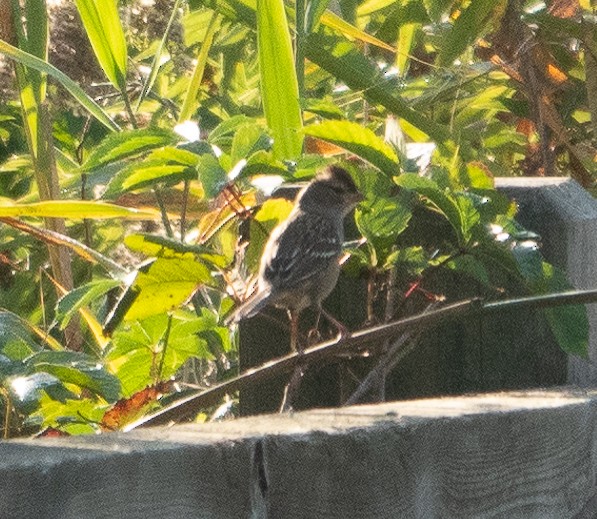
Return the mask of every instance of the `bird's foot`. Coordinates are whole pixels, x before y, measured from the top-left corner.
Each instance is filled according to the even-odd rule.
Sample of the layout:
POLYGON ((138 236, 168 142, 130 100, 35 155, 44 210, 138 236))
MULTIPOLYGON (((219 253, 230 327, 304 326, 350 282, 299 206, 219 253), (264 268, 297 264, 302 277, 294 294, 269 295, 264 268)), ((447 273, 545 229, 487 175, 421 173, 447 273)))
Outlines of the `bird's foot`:
POLYGON ((340 341, 349 337, 352 335, 352 332, 345 326, 342 323, 336 322, 336 326, 338 333, 336 337, 336 341, 340 341))
POLYGON ((307 335, 307 342, 308 346, 311 346, 320 342, 322 338, 321 334, 318 329, 319 328, 313 328, 311 329, 310 329, 307 335))

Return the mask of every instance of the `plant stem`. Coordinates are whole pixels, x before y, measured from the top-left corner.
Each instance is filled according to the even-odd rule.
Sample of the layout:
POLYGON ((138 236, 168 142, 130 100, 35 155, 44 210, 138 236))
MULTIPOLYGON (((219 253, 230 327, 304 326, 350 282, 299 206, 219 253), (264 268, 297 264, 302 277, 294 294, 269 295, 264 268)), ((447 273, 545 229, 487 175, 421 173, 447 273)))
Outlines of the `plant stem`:
POLYGON ((181 211, 180 226, 180 240, 183 244, 185 240, 186 228, 186 218, 188 206, 188 200, 190 188, 190 181, 187 179, 184 180, 183 198, 181 211))
POLYGON ((138 129, 136 118, 131 106, 130 101, 126 87, 121 91, 122 97, 129 120, 131 124, 134 129, 138 129))
POLYGON ((162 354, 155 382, 156 384, 162 380, 162 376, 165 359, 169 341, 169 336, 171 331, 172 321, 173 317, 170 313, 168 316, 168 322, 166 331, 164 336, 161 342, 163 343, 162 354))
POLYGON ((154 190, 154 194, 158 205, 160 210, 162 222, 164 226, 166 233, 169 238, 174 238, 174 233, 171 226, 163 199, 160 189, 156 187, 154 190))

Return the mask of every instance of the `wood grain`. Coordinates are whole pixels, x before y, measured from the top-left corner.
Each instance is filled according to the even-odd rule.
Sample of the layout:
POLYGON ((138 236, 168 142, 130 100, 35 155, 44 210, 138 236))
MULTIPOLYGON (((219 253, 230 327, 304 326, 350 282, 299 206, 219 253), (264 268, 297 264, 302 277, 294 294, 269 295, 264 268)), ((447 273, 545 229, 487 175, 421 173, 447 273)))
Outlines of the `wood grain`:
POLYGON ((280 415, 265 415, 220 423, 143 429, 129 434, 115 433, 101 436, 40 440, 16 440, 0 443, 0 515, 3 519, 52 518, 231 518, 382 518, 462 518, 587 519, 595 504, 597 391, 561 390, 499 393, 473 396, 409 401, 280 415))

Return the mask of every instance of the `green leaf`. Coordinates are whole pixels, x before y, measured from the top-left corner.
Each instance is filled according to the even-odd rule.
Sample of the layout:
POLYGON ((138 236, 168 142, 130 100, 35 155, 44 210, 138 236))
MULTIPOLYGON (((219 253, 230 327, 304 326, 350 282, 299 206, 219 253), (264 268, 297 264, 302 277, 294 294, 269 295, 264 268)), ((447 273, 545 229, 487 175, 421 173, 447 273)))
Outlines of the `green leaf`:
MULTIPOLYGON (((245 178, 245 177, 258 174, 275 182, 275 180, 272 175, 285 177, 285 178, 289 177, 288 167, 282 162, 274 158, 272 151, 259 150, 250 156, 239 175, 239 178, 245 178)), ((251 179, 253 184, 256 179, 251 179)))
POLYGON ((256 120, 250 118, 244 115, 235 115, 223 121, 210 132, 207 139, 209 143, 222 147, 226 147, 232 142, 232 136, 238 128, 252 123, 257 124, 256 120))
POLYGON ((177 308, 189 299, 201 285, 217 286, 218 283, 214 279, 209 269, 201 262, 189 259, 177 258, 158 258, 149 267, 146 272, 139 271, 134 286, 141 291, 125 316, 126 320, 142 319, 154 315, 168 312, 177 308))
POLYGON ((501 17, 507 4, 507 0, 472 0, 468 6, 455 21, 453 26, 441 44, 437 58, 437 64, 441 67, 448 67, 452 65, 455 59, 459 57, 482 33, 489 24, 497 17, 501 17))
POLYGON ((459 219, 458 224, 460 229, 456 229, 462 240, 460 245, 465 245, 472 238, 473 230, 480 220, 480 215, 471 198, 463 193, 454 196, 458 210, 459 219))
POLYGON ((400 186, 413 191, 424 197, 432 207, 443 215, 448 221, 456 233, 459 247, 465 247, 472 236, 473 228, 477 225, 480 220, 480 216, 472 201, 464 194, 459 195, 455 193, 450 193, 441 189, 433 180, 413 173, 403 174, 395 178, 395 182, 400 186))
POLYGON ((71 291, 60 299, 57 304, 55 318, 60 324, 60 329, 64 330, 74 315, 82 308, 86 306, 95 300, 101 297, 114 288, 120 286, 120 282, 113 280, 97 280, 78 287, 71 291))
MULTIPOLYGON (((127 174, 122 183, 118 192, 125 192, 159 184, 173 185, 185 180, 194 180, 197 175, 196 170, 187 166, 179 164, 169 165, 164 164, 161 160, 154 162, 146 160, 142 165, 131 168, 127 168, 127 174)), ((109 193, 112 196, 117 185, 116 183, 113 188, 111 183, 109 193)))
POLYGON ((222 268, 228 265, 229 261, 224 255, 214 253, 212 248, 199 245, 190 245, 177 240, 151 234, 134 234, 125 236, 124 243, 132 251, 141 253, 148 257, 177 258, 188 259, 192 259, 198 256, 202 262, 206 262, 216 267, 222 268))
POLYGON ((359 230, 367 240, 367 246, 361 254, 361 263, 369 267, 376 267, 391 266, 387 259, 395 249, 398 236, 405 230, 412 215, 409 207, 395 199, 385 198, 377 198, 372 201, 368 200, 360 204, 355 214, 355 221, 359 230))
POLYGON ((145 152, 158 148, 174 144, 180 141, 180 137, 175 134, 171 131, 155 128, 127 131, 108 135, 99 146, 96 146, 91 154, 82 166, 81 171, 88 172, 101 166, 114 162, 135 157, 145 152))
POLYGON ((39 403, 39 407, 35 413, 31 414, 26 423, 30 421, 35 423, 39 428, 56 427, 68 434, 75 435, 97 433, 97 424, 99 424, 108 405, 99 405, 95 399, 86 398, 79 400, 68 399, 63 401, 56 400, 47 395, 42 394, 39 403))
POLYGON ((386 198, 376 197, 375 199, 362 202, 358 207, 355 214, 355 220, 360 232, 376 247, 387 247, 396 241, 397 237, 405 230, 412 215, 410 207, 397 198, 386 198))
POLYGON ((321 32, 309 34, 305 42, 305 53, 308 59, 342 81, 354 91, 362 93, 366 99, 373 103, 382 105, 395 115, 407 121, 438 143, 451 142, 452 137, 448 128, 433 121, 425 116, 421 111, 417 111, 412 108, 401 98, 395 94, 395 84, 383 77, 375 63, 358 51, 352 43, 342 38, 325 34, 321 32))
POLYGON ((364 43, 370 44, 391 52, 395 52, 395 50, 392 46, 377 38, 361 30, 351 23, 350 23, 330 10, 325 12, 320 19, 326 26, 336 30, 348 38, 360 40, 364 43))
POLYGON ((309 33, 316 29, 319 25, 321 18, 323 14, 326 10, 330 0, 311 0, 306 2, 305 23, 305 32, 309 33))
POLYGON ((201 246, 192 246, 182 243, 178 240, 150 234, 132 234, 125 236, 124 241, 125 245, 131 250, 135 252, 141 253, 148 257, 181 258, 192 259, 194 249, 200 249, 202 253, 210 250, 201 246))
POLYGON ((194 180, 198 177, 196 167, 200 158, 189 150, 170 147, 165 147, 155 150, 141 162, 132 162, 118 172, 112 179, 104 195, 106 197, 112 197, 123 192, 129 191, 159 184, 173 185, 183 180, 194 180))
POLYGON ((113 402, 117 400, 120 394, 120 384, 118 379, 106 370, 106 368, 93 357, 79 352, 65 351, 59 352, 45 351, 34 354, 26 360, 26 364, 37 372, 43 372, 54 376, 63 383, 72 384, 91 391, 109 402, 113 402))
POLYGON ((47 373, 41 372, 17 375, 8 378, 3 384, 10 393, 12 402, 21 410, 25 412, 29 409, 38 407, 40 399, 42 395, 42 391, 50 387, 60 385, 60 380, 56 377, 47 373))
POLYGON ((198 96, 206 65, 207 65, 208 54, 211 47, 215 33, 220 25, 218 12, 214 12, 209 22, 208 29, 205 38, 202 43, 201 48, 197 57, 195 67, 185 95, 178 119, 179 123, 189 120, 192 118, 198 106, 198 96))
POLYGON ((177 312, 172 316, 170 329, 168 334, 169 316, 164 314, 154 316, 129 324, 128 328, 115 333, 112 346, 107 356, 108 363, 112 370, 117 373, 122 382, 124 393, 130 395, 160 380, 166 380, 172 377, 188 359, 194 357, 206 359, 213 359, 206 346, 207 342, 200 334, 214 330, 215 323, 209 319, 182 312, 177 312))
POLYGON ((41 349, 33 338, 33 333, 26 321, 15 314, 8 311, 0 310, 0 353, 12 361, 19 361, 23 360, 31 354, 41 349))
POLYGON ((314 113, 325 119, 345 119, 345 112, 335 104, 332 99, 328 98, 323 99, 319 98, 309 98, 300 100, 303 110, 314 113))
MULTIPOLYGON (((559 345, 565 352, 584 357, 588 357, 589 325, 586 308, 582 305, 568 305, 544 309, 544 313, 551 330, 559 345)), ((554 293, 569 290, 571 286, 566 279, 562 271, 544 261, 537 247, 526 244, 514 247, 512 251, 517 262, 519 270, 528 283, 534 294, 543 294, 554 293)))
POLYGON ((274 153, 278 159, 293 159, 300 155, 302 148, 303 136, 301 132, 302 124, 297 81, 290 35, 283 0, 257 0, 257 36, 262 99, 266 120, 274 138, 274 153))
POLYGON ((119 16, 117 0, 75 0, 76 5, 87 34, 100 65, 108 78, 115 87, 122 92, 126 90, 127 48, 125 36, 119 16))
POLYGON ((417 34, 421 26, 420 24, 412 23, 407 23, 400 26, 398 34, 398 43, 395 63, 401 76, 406 77, 410 63, 410 56, 415 44, 417 34))
POLYGON ((80 86, 62 72, 50 64, 5 42, 0 39, 0 53, 23 65, 45 73, 53 77, 78 101, 80 105, 108 129, 114 131, 121 129, 94 100, 86 94, 80 86))
POLYGON ((392 266, 397 266, 405 268, 410 274, 413 277, 420 275, 429 265, 427 256, 424 250, 421 246, 413 246, 411 247, 401 248, 394 251, 387 256, 384 266, 384 268, 388 268, 392 266))
POLYGON ((200 157, 198 161, 197 167, 199 178, 202 184, 206 198, 215 198, 229 182, 227 172, 223 169, 218 160, 214 155, 206 154, 200 157))
POLYGON ((46 217, 76 219, 104 219, 119 218, 151 220, 156 219, 157 213, 119 206, 103 202, 91 201, 61 200, 63 201, 50 201, 27 204, 16 204, 8 205, 0 204, 0 217, 46 217))
MULTIPOLYGON (((30 151, 33 159, 36 163, 35 171, 37 180, 43 180, 47 173, 47 165, 53 161, 48 153, 47 140, 41 119, 43 115, 41 109, 46 97, 47 77, 43 72, 17 64, 15 68, 18 90, 30 151)), ((12 2, 12 18, 15 22, 13 26, 18 42, 18 47, 45 62, 47 61, 48 33, 47 29, 48 25, 47 12, 45 3, 39 0, 32 0, 23 4, 12 2), (16 23, 15 20, 27 19, 27 24, 16 23)), ((9 2, 4 2, 4 8, 10 10, 11 6, 9 2)))
POLYGON ((155 51, 150 71, 145 81, 141 92, 138 98, 136 107, 137 111, 145 99, 148 93, 152 88, 157 76, 162 63, 163 50, 167 43, 174 23, 179 14, 179 7, 182 0, 175 0, 168 23, 156 50, 155 51))
POLYGON ((491 282, 485 265, 474 256, 467 254, 458 256, 446 263, 446 267, 451 269, 458 273, 462 273, 475 279, 484 285, 491 286, 491 282))
POLYGON ((466 164, 466 179, 460 179, 462 184, 466 187, 483 190, 494 190, 494 179, 483 164, 475 162, 466 164))
POLYGON ((235 164, 244 159, 245 160, 249 159, 252 155, 258 151, 271 149, 271 139, 257 124, 247 124, 249 125, 240 126, 235 133, 232 143, 231 154, 231 163, 235 164))
POLYGON ((375 135, 373 131, 356 123, 348 121, 323 121, 325 122, 304 127, 303 133, 327 141, 342 147, 366 160, 388 175, 394 176, 398 173, 399 166, 397 154, 391 146, 375 135))

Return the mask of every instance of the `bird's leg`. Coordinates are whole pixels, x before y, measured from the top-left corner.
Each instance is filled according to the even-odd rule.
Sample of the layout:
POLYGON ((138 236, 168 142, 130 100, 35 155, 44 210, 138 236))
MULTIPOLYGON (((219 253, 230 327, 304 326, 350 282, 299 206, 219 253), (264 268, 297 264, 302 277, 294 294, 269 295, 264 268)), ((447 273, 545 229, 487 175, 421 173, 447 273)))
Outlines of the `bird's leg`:
MULTIPOLYGON (((280 412, 287 412, 292 410, 298 394, 304 372, 303 367, 299 364, 294 370, 292 375, 285 388, 282 403, 280 408, 280 412)), ((298 339, 299 328, 298 330, 300 310, 289 309, 288 314, 290 321, 290 343, 291 351, 295 351, 300 355, 302 354, 304 349, 298 339)))
POLYGON ((321 307, 317 307, 317 313, 316 318, 312 328, 309 330, 307 339, 309 345, 315 344, 321 338, 321 334, 320 334, 318 329, 322 310, 321 307))
POLYGON ((288 315, 290 323, 290 349, 293 353, 294 351, 302 354, 303 348, 300 343, 298 335, 299 335, 299 321, 300 311, 289 309, 288 311, 288 315))
POLYGON ((351 334, 350 330, 343 324, 322 308, 320 310, 324 317, 337 329, 338 333, 338 340, 345 338, 350 336, 351 334))

